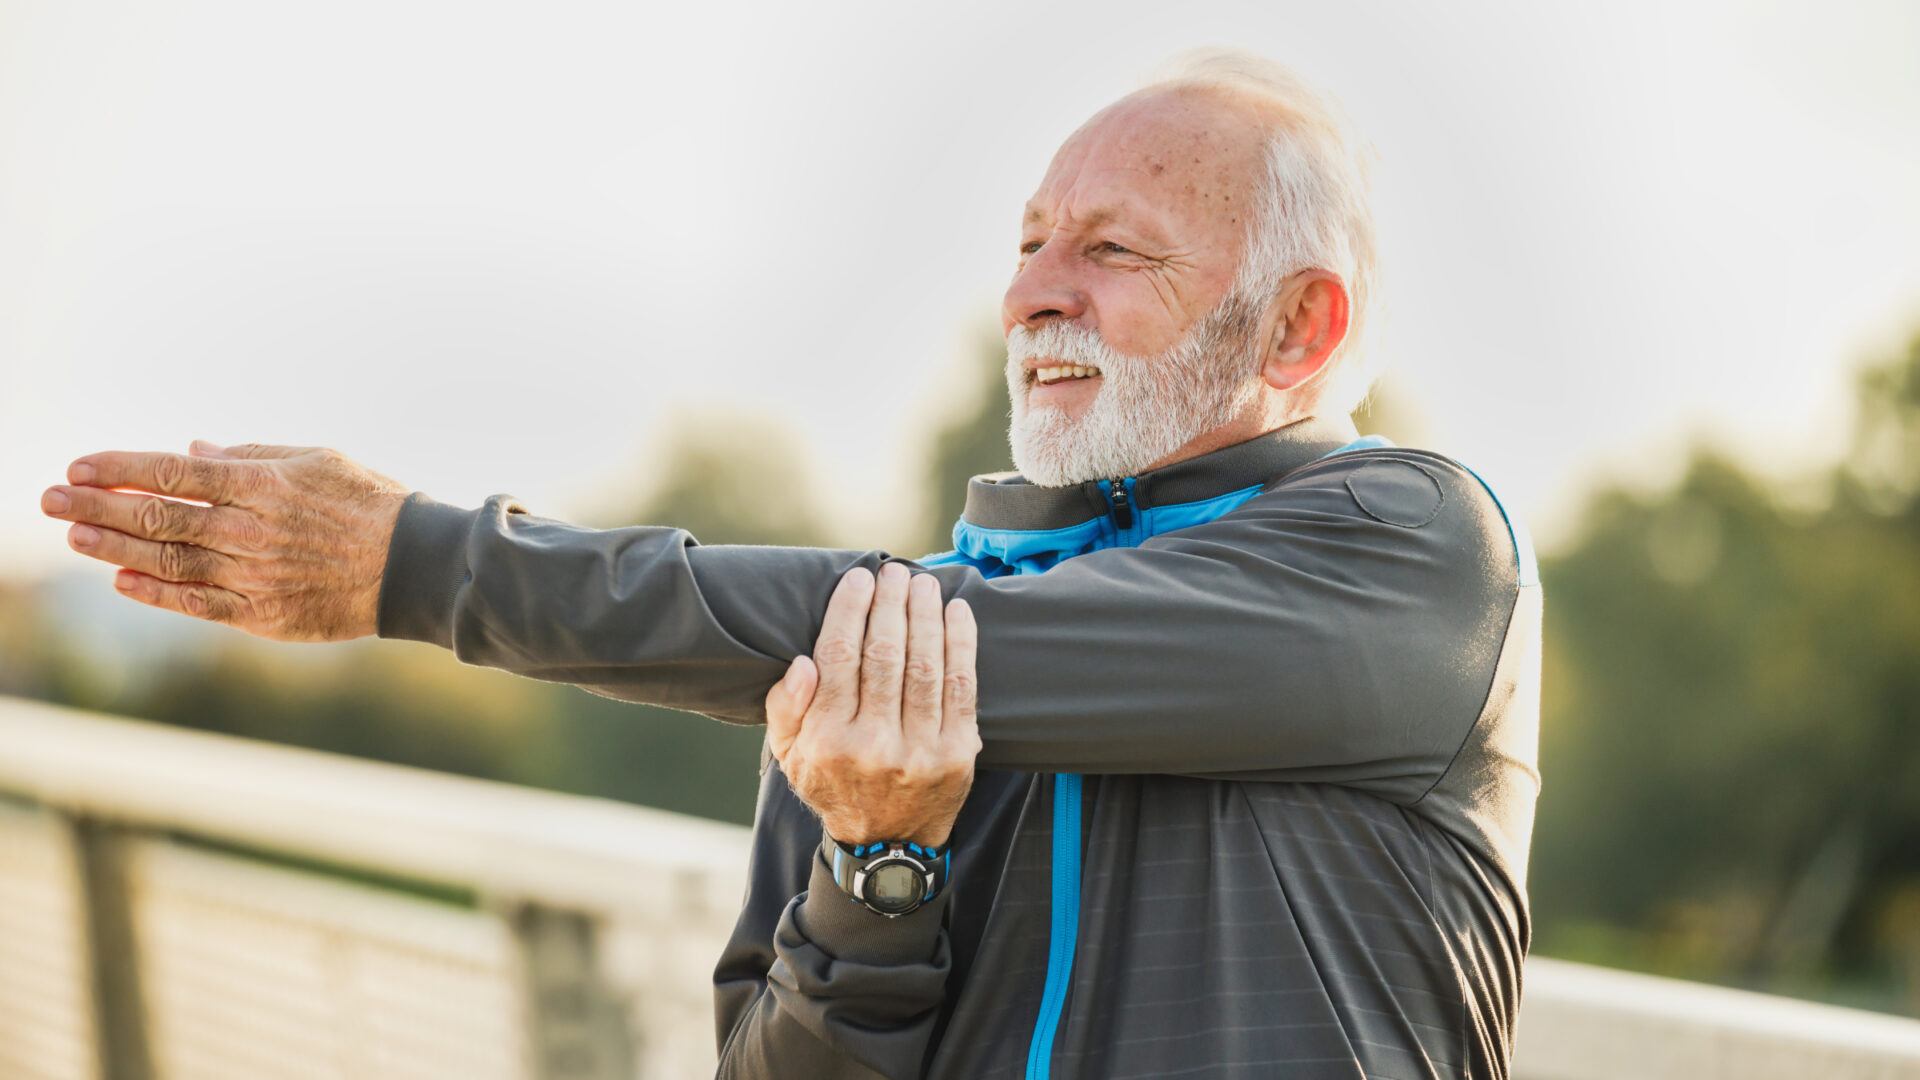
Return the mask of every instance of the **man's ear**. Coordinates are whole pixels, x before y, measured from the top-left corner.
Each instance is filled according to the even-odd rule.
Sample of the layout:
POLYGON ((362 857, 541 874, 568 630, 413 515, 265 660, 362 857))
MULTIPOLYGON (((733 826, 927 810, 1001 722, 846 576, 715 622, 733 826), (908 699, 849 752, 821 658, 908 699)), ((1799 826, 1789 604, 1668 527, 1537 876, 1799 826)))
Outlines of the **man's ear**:
POLYGON ((1350 313, 1348 294, 1339 276, 1321 269, 1309 269, 1287 279, 1275 300, 1271 328, 1261 370, 1265 382, 1274 389, 1289 390, 1318 375, 1348 333, 1350 313))

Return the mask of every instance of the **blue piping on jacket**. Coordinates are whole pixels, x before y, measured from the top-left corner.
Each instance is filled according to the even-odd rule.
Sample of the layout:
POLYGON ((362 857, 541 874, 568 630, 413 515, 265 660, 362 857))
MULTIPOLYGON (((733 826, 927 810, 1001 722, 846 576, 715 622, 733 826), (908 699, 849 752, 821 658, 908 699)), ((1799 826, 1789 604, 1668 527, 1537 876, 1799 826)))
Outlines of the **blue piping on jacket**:
POLYGON ((1080 880, 1080 831, 1082 776, 1062 773, 1054 776, 1050 943, 1047 976, 1029 1053, 1026 1074, 1028 1080, 1045 1080, 1049 1076, 1052 1048, 1070 983, 1077 938, 1080 880))
POLYGON ((1483 487, 1499 509, 1507 526, 1514 546, 1518 569, 1518 586, 1525 587, 1539 583, 1539 574, 1536 556, 1529 532, 1524 524, 1510 515, 1497 494, 1480 474, 1464 463, 1460 463, 1483 487))

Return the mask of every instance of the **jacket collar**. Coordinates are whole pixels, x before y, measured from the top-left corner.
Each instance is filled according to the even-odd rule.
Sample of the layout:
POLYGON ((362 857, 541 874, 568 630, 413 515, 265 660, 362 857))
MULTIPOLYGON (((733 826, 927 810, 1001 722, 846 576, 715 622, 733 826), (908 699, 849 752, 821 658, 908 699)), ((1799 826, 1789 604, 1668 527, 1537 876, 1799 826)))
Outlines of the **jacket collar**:
MULTIPOLYGON (((1349 417, 1309 417, 1232 446, 1140 474, 1133 488, 1133 502, 1141 509, 1200 501, 1267 483, 1353 441, 1359 436, 1349 417)), ((963 521, 982 528, 996 530, 1049 530, 1069 527, 1109 513, 1110 503, 1098 480, 1059 488, 1038 486, 1011 472, 974 477, 969 483, 963 521)))

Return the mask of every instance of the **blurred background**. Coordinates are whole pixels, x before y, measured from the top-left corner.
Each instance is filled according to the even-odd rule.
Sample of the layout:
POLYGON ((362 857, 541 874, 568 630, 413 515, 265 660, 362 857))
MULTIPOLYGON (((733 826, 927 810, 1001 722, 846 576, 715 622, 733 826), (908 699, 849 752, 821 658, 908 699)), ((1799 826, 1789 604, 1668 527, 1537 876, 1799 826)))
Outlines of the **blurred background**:
POLYGON ((1018 211, 1062 138, 1176 49, 1227 43, 1285 60, 1341 98, 1380 151, 1377 203, 1388 263, 1387 377, 1361 427, 1456 456, 1487 476, 1540 540, 1548 612, 1540 810, 1531 876, 1537 954, 1920 1017, 1920 9, 1906 2, 1523 4, 1134 4, 808 5, 0 3, 0 694, 742 823, 752 819, 759 733, 471 668, 412 644, 278 647, 130 604, 36 507, 72 457, 106 448, 184 449, 191 438, 329 445, 438 498, 470 505, 504 490, 546 514, 595 525, 679 524, 703 540, 942 550, 969 474, 1007 467, 997 299, 1013 267, 1018 211))

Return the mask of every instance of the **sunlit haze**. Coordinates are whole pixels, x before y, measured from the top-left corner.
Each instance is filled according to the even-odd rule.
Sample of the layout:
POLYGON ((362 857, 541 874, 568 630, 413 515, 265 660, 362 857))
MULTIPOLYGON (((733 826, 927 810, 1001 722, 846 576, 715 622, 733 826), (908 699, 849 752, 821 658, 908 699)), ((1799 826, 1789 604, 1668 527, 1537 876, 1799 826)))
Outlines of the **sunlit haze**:
POLYGON ((87 567, 36 503, 74 455, 106 448, 184 449, 191 438, 332 445, 413 486, 467 506, 503 490, 550 516, 594 519, 611 499, 630 505, 679 410, 777 417, 803 441, 841 542, 888 544, 912 511, 929 430, 941 420, 1014 266, 1019 211, 1061 139, 1174 50, 1227 43, 1286 61, 1339 96, 1377 147, 1389 318, 1380 338, 1397 401, 1418 418, 1425 443, 1484 472, 1549 541, 1597 477, 1656 474, 1704 432, 1781 474, 1838 452, 1852 366, 1920 320, 1920 7, 1908 3, 1509 5, 1272 4, 658 5, 111 3, 0 1, 0 575, 32 576, 87 567))

